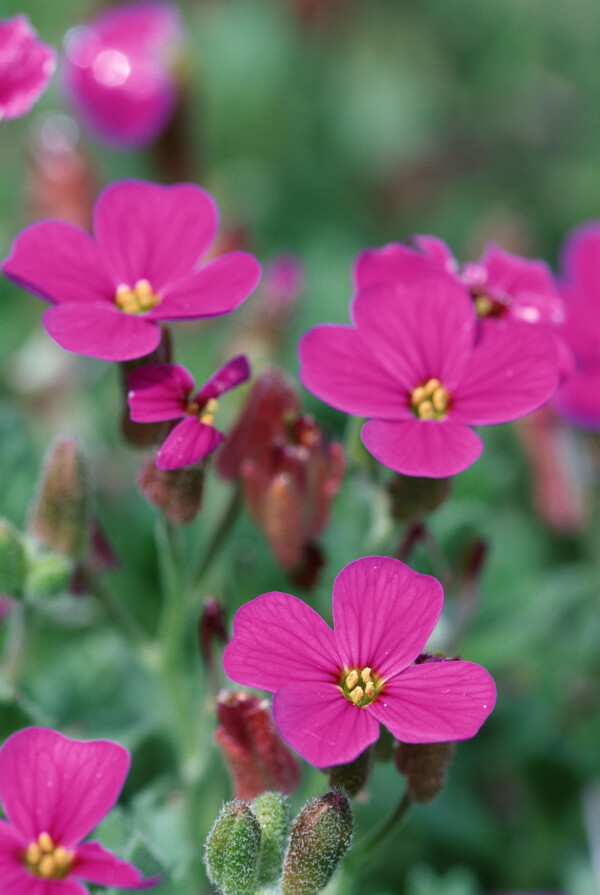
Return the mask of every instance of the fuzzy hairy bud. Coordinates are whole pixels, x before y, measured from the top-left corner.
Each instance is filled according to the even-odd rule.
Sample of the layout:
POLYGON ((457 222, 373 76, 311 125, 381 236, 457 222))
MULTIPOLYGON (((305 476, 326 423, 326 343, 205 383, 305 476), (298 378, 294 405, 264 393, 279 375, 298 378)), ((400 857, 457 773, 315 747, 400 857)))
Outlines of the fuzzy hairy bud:
POLYGON ((281 889, 283 895, 315 895, 327 885, 342 858, 348 849, 353 835, 353 817, 349 799, 340 791, 331 791, 307 803, 294 821, 290 838, 284 861, 281 889))
POLYGON ((168 470, 162 470, 157 467, 154 456, 149 459, 140 472, 138 483, 144 497, 162 509, 169 521, 176 525, 183 525, 192 522, 200 510, 202 500, 204 481, 204 461, 192 466, 168 470))
POLYGON ((287 842, 290 831, 290 816, 288 800, 282 795, 275 792, 266 792, 256 798, 251 805, 252 811, 260 824, 262 835, 262 847, 258 875, 258 884, 262 886, 275 882, 280 877, 287 842))
POLYGON ((370 746, 358 756, 354 761, 347 764, 333 766, 329 770, 329 785, 331 789, 344 789, 349 796, 355 796, 366 784, 368 780, 372 763, 372 749, 370 746))
POLYGON ((433 800, 443 789, 446 781, 447 773, 457 743, 451 742, 415 744, 400 742, 395 753, 395 761, 397 768, 406 776, 407 791, 412 800, 418 803, 426 803, 433 800))
POLYGON ((222 895, 250 895, 256 889, 262 837, 260 824, 250 808, 238 799, 224 804, 207 839, 205 854, 205 862, 209 878, 222 895))

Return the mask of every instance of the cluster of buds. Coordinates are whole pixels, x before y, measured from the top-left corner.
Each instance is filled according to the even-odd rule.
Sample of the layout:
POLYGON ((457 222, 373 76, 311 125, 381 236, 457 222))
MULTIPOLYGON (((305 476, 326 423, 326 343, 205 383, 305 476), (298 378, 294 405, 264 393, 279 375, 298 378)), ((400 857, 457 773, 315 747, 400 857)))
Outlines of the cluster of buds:
POLYGON ((266 370, 257 380, 238 421, 217 459, 218 470, 225 479, 242 479, 244 498, 248 511, 266 535, 270 548, 280 564, 305 586, 313 584, 321 562, 315 539, 325 528, 331 502, 340 488, 345 468, 344 452, 340 443, 326 440, 312 417, 302 414, 297 394, 293 385, 278 368, 266 370))
POLYGON ((303 808, 290 826, 289 810, 285 798, 277 792, 264 793, 249 805, 237 799, 224 805, 207 839, 205 859, 209 877, 222 895, 251 895, 264 887, 278 882, 278 890, 284 895, 316 895, 326 886, 349 846, 353 835, 353 817, 349 801, 341 791, 331 791, 311 801, 303 808))
POLYGON ((218 697, 217 706, 219 725, 214 735, 223 753, 232 779, 236 798, 247 801, 272 788, 290 795, 297 787, 300 780, 300 767, 297 759, 281 738, 275 727, 267 700, 258 698, 247 693, 223 691, 218 697))

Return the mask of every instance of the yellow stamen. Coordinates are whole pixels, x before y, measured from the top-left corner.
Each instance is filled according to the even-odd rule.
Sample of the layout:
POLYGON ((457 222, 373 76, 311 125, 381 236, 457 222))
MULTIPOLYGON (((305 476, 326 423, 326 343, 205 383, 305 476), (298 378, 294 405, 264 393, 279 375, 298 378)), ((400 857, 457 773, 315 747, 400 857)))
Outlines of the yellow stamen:
POLYGON ((213 399, 209 399, 207 403, 203 413, 200 418, 200 421, 208 425, 212 425, 214 421, 214 416, 218 408, 218 403, 216 399, 212 398, 213 399))
POLYGON ((350 692, 357 685, 359 678, 358 672, 354 669, 346 678, 345 683, 346 687, 350 692))
POLYGON ((371 681, 367 681, 364 692, 366 697, 370 700, 374 699, 375 693, 375 684, 371 681))
POLYGON ((47 832, 43 832, 38 837, 37 841, 30 843, 23 856, 24 863, 30 873, 42 879, 55 880, 63 879, 70 872, 75 854, 60 845, 55 845, 51 837, 47 832))
POLYGON ((475 297, 474 302, 475 310, 478 317, 484 318, 490 315, 494 307, 493 301, 488 297, 484 295, 479 295, 475 297))
POLYGON ((364 683, 367 684, 372 681, 371 680, 371 669, 368 667, 366 667, 362 670, 361 674, 361 678, 364 683))
POLYGON ((341 677, 339 686, 344 696, 352 702, 355 706, 362 708, 371 703, 376 698, 382 687, 384 682, 375 673, 374 675, 370 666, 361 667, 357 668, 345 669, 341 677))
POLYGON ((431 378, 414 389, 410 395, 410 405, 413 412, 416 417, 423 420, 443 420, 447 414, 450 402, 450 396, 447 390, 437 378, 431 378))
POLYGON ((145 279, 137 281, 133 289, 124 284, 118 286, 115 295, 115 304, 125 313, 137 315, 150 310, 157 306, 162 300, 161 296, 155 293, 149 281, 145 279))
POLYGON ((360 703, 364 695, 364 690, 359 686, 357 686, 350 692, 349 697, 354 704, 357 705, 360 703))

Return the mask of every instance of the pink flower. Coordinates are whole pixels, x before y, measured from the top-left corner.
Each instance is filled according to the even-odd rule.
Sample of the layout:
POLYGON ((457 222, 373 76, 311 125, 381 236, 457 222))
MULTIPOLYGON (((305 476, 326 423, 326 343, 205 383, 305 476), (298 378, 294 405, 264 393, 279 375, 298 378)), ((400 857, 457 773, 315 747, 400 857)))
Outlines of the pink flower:
POLYGON ((17 732, 7 739, 0 750, 0 795, 7 821, 0 821, 0 889, 4 895, 90 895, 82 881, 121 888, 138 888, 155 884, 158 880, 144 880, 140 871, 93 841, 81 842, 113 806, 119 795, 130 765, 130 755, 122 745, 104 740, 83 742, 70 739, 50 729, 31 727, 17 732))
POLYGON ((562 417, 575 424, 590 429, 600 429, 600 222, 591 222, 576 229, 569 237, 563 250, 562 262, 563 276, 561 287, 567 306, 567 319, 562 331, 565 339, 575 354, 575 373, 561 386, 552 404, 562 417))
POLYGON ((24 15, 18 15, 11 19, 0 19, 0 121, 21 116, 27 113, 45 89, 56 67, 56 54, 53 48, 40 41, 24 15))
POLYGON ((170 433, 158 452, 156 464, 159 469, 168 470, 195 464, 215 450, 226 437, 212 424, 218 406, 217 397, 247 380, 251 374, 247 358, 243 355, 239 355, 220 368, 202 387, 192 399, 194 381, 191 375, 184 367, 174 364, 145 365, 128 374, 130 390, 128 398, 132 420, 143 423, 184 418, 170 433))
POLYGON ((235 682, 273 692, 273 717, 282 737, 310 763, 320 768, 352 761, 378 738, 380 721, 401 741, 415 743, 462 740, 474 735, 495 705, 495 684, 485 668, 470 662, 454 660, 413 664, 433 631, 442 609, 443 595, 440 583, 430 576, 418 574, 396 559, 374 556, 354 560, 339 573, 333 587, 334 632, 312 608, 292 595, 276 592, 261 595, 239 609, 234 620, 234 637, 224 652, 224 670, 235 682))
POLYGON ((215 238, 219 213, 210 194, 192 184, 179 184, 167 187, 141 181, 118 181, 102 191, 94 210, 94 239, 78 227, 61 221, 43 221, 29 226, 16 238, 11 253, 1 267, 6 276, 53 305, 44 315, 44 326, 51 337, 66 350, 111 361, 122 361, 142 357, 157 349, 161 336, 159 321, 219 316, 235 309, 255 288, 260 277, 260 267, 253 255, 236 251, 219 257, 199 268, 198 264, 215 238))
POLYGON ((322 400, 347 413, 373 418, 362 427, 362 442, 381 463, 405 475, 441 478, 459 473, 473 463, 481 453, 482 442, 469 426, 502 423, 521 417, 546 402, 557 387, 557 347, 545 328, 515 323, 508 326, 482 320, 477 328, 473 305, 465 289, 442 271, 424 276, 418 268, 404 286, 385 284, 360 291, 352 303, 353 326, 326 324, 312 329, 299 341, 302 383, 322 400))
POLYGON ((433 236, 419 236, 414 239, 419 252, 401 244, 392 243, 379 250, 368 249, 358 256, 354 271, 355 286, 359 289, 382 283, 401 283, 416 276, 425 275, 431 270, 430 265, 453 276, 471 295, 478 317, 541 324, 559 325, 564 321, 565 313, 564 305, 548 266, 543 261, 530 261, 505 251, 499 246, 490 243, 479 262, 464 264, 462 270, 443 241, 433 236))
POLYGON ((172 116, 177 102, 177 90, 173 70, 182 35, 181 22, 175 7, 167 3, 142 0, 138 2, 119 4, 101 14, 92 22, 69 31, 65 41, 64 83, 68 93, 92 131, 109 141, 126 146, 142 146, 154 140, 165 127, 172 116))

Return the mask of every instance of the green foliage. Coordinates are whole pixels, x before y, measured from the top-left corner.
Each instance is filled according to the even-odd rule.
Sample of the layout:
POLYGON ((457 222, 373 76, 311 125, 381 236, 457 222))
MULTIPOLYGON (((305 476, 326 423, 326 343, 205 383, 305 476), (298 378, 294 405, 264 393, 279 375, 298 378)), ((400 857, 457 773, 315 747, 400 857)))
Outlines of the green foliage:
POLYGON ((22 537, 17 530, 8 520, 0 519, 0 594, 17 595, 21 593, 27 569, 27 561, 26 552, 22 537))

